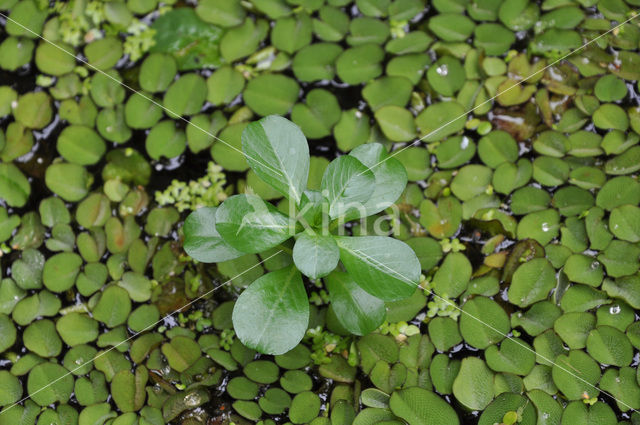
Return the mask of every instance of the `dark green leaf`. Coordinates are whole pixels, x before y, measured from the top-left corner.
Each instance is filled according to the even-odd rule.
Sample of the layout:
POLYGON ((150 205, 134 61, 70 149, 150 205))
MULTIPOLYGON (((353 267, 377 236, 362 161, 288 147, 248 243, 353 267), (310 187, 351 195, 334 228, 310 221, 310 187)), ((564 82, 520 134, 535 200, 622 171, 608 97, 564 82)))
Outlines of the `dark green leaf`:
POLYGON ((366 292, 353 280, 349 274, 343 272, 335 271, 329 275, 325 279, 332 306, 340 323, 350 332, 357 335, 365 335, 373 331, 381 325, 386 316, 386 311, 384 302, 366 292))
POLYGON ((403 242, 389 237, 373 236, 364 236, 362 237, 340 237, 336 238, 340 251, 340 257, 347 270, 357 284, 370 294, 385 301, 393 301, 408 297, 413 294, 418 284, 421 272, 420 263, 412 249, 403 242))

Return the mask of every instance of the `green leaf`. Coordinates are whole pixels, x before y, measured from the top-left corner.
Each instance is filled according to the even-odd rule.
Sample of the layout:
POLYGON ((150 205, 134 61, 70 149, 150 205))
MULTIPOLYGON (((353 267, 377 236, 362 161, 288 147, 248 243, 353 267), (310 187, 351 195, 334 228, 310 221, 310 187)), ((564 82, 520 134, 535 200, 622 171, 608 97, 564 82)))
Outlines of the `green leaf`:
POLYGON ((333 308, 340 323, 350 332, 356 335, 365 335, 380 327, 386 316, 386 310, 384 302, 364 291, 352 278, 349 274, 343 272, 335 271, 325 278, 325 282, 328 290, 332 308, 333 308))
POLYGON ((312 37, 312 23, 309 15, 303 12, 290 17, 284 17, 276 20, 271 32, 271 41, 274 47, 281 51, 292 54, 311 43, 312 37))
POLYGON ((143 365, 136 369, 135 376, 130 370, 123 370, 117 373, 113 378, 111 384, 111 396, 121 412, 133 412, 143 408, 146 396, 145 389, 145 385, 148 379, 148 371, 143 365))
POLYGON ((42 357, 55 357, 59 355, 62 349, 62 342, 57 333, 54 323, 50 320, 44 319, 35 322, 31 324, 24 330, 23 339, 25 347, 36 354, 42 357))
POLYGON ((457 297, 466 290, 472 274, 472 266, 467 257, 463 254, 459 252, 452 252, 447 255, 433 277, 433 284, 434 292, 439 295, 445 297, 457 297))
POLYGON ((244 194, 230 197, 217 209, 215 218, 216 222, 216 229, 225 241, 234 248, 245 253, 256 253, 264 251, 281 243, 293 235, 295 229, 289 218, 281 213, 270 204, 263 201, 259 196, 244 194))
POLYGON ((356 218, 362 217, 365 213, 364 205, 369 199, 374 190, 375 180, 374 173, 370 170, 356 158, 351 156, 341 156, 331 162, 325 171, 322 180, 321 187, 324 195, 329 202, 329 214, 332 219, 344 216, 346 221, 356 218))
POLYGON ((256 113, 263 116, 276 115, 283 115, 289 113, 299 96, 300 88, 296 80, 281 74, 263 74, 255 78, 251 79, 243 93, 243 98, 247 106, 256 113))
POLYGON ((106 151, 106 144, 98 134, 92 129, 88 127, 72 125, 64 129, 58 138, 57 143, 57 147, 58 151, 67 161, 82 165, 88 165, 97 163, 106 151))
POLYGON ((361 237, 337 237, 336 240, 340 249, 340 257, 347 270, 357 284, 370 294, 385 301, 392 301, 406 298, 412 295, 419 282, 421 270, 419 261, 411 248, 403 242, 393 238, 378 236, 363 236, 361 237))
POLYGON ((381 63, 384 57, 384 52, 382 48, 374 44, 365 44, 355 47, 353 47, 342 52, 336 61, 336 72, 342 81, 350 85, 356 85, 366 82, 375 78, 382 74, 382 67, 381 63))
POLYGON ((194 73, 189 73, 180 77, 178 80, 174 81, 165 93, 163 99, 163 104, 169 117, 176 119, 180 116, 197 114, 202 108, 205 102, 207 95, 207 86, 203 77, 194 73))
POLYGON ((257 51, 262 41, 268 33, 269 29, 269 25, 268 21, 261 19, 254 20, 253 18, 248 18, 241 24, 227 30, 220 43, 220 49, 222 56, 227 63, 232 63, 257 51))
POLYGON ((291 115, 293 122, 300 126, 304 134, 311 139, 320 139, 329 136, 334 125, 340 120, 341 114, 340 106, 335 95, 328 91, 323 89, 312 89, 306 96, 305 103, 299 103, 294 106, 292 110, 291 115))
POLYGON ((616 398, 618 408, 624 412, 630 409, 638 409, 640 406, 640 388, 637 383, 636 378, 636 372, 635 368, 628 367, 624 367, 619 369, 613 368, 608 368, 603 375, 599 383, 600 388, 604 391, 606 391, 616 398))
MULTIPOLYGON (((301 369, 307 366, 311 361, 311 352, 308 348, 303 345, 298 345, 297 347, 287 353, 281 355, 274 358, 275 361, 281 368, 293 370, 294 369, 301 369)), ((253 353, 252 356, 253 359, 253 353)))
POLYGON ((200 348, 196 342, 191 338, 181 335, 176 336, 169 342, 162 345, 162 352, 167 359, 170 366, 175 370, 179 372, 183 372, 196 362, 200 356, 200 348))
POLYGON ((453 384, 453 393, 459 402, 469 409, 474 410, 482 410, 492 401, 494 396, 493 385, 494 375, 491 371, 481 359, 473 357, 468 357, 462 360, 459 372, 453 384))
POLYGON ((634 243, 640 242, 640 208, 634 205, 624 205, 614 208, 611 212, 609 222, 609 228, 614 235, 619 239, 634 243))
POLYGON ((242 74, 235 69, 229 66, 225 66, 216 70, 207 80, 207 100, 217 106, 231 103, 236 96, 241 93, 245 85, 245 80, 242 74))
POLYGON ((322 403, 322 401, 318 395, 310 391, 306 391, 296 395, 292 401, 289 411, 289 418, 292 424, 304 424, 309 423, 318 416, 322 403))
POLYGON ((550 291, 556 284, 555 270, 546 258, 534 258, 518 267, 513 275, 511 285, 508 291, 508 297, 510 302, 521 307, 526 307, 538 301, 546 299, 550 291))
POLYGON ((56 324, 56 329, 66 344, 73 347, 74 346, 88 343, 95 340, 99 336, 98 322, 85 314, 77 312, 72 312, 61 317, 56 324))
POLYGON ((220 65, 220 41, 223 31, 214 25, 206 23, 200 19, 192 8, 176 8, 158 17, 150 27, 155 30, 155 45, 150 49, 152 53, 156 52, 172 54, 176 61, 179 70, 199 69, 206 67, 216 67, 220 65))
POLYGON ((586 424, 609 425, 615 425, 619 423, 613 410, 609 405, 602 401, 598 401, 591 406, 585 403, 585 400, 570 402, 565 408, 562 417, 562 424, 586 424))
POLYGON ((241 24, 246 14, 245 10, 242 6, 240 0, 232 0, 221 2, 214 0, 205 0, 199 1, 195 10, 199 17, 206 22, 207 22, 224 27, 232 27, 241 24))
POLYGON ((610 326, 602 325, 593 330, 589 334, 586 344, 587 350, 594 359, 603 364, 618 366, 627 366, 631 363, 634 352, 633 348, 626 335, 621 331, 610 326))
POLYGON ((131 301, 126 290, 117 286, 108 286, 101 295, 96 305, 93 309, 93 317, 97 320, 104 323, 107 327, 111 328, 125 323, 131 311, 131 301))
POLYGON ((267 360, 257 360, 249 363, 244 367, 243 371, 246 377, 247 377, 253 381, 262 384, 271 384, 277 381, 279 377, 279 367, 274 363, 267 360))
POLYGON ((412 387, 393 392, 390 399, 389 403, 391 411, 397 416, 403 419, 411 425, 439 425, 443 424, 456 425, 460 423, 458 416, 453 408, 444 400, 432 391, 417 387, 412 387))
POLYGON ((306 346, 302 345, 298 345, 297 347, 287 353, 283 355, 277 356, 274 359, 275 361, 281 368, 291 370, 296 369, 300 369, 306 367, 311 361, 311 352, 306 346))
POLYGON ((304 135, 298 126, 286 119, 278 116, 268 116, 256 122, 250 123, 242 133, 242 147, 248 162, 257 175, 285 196, 299 204, 307 182, 309 171, 309 149, 304 135))
POLYGON ((41 406, 46 406, 54 403, 57 401, 67 403, 72 392, 74 380, 71 374, 62 366, 58 364, 49 362, 45 362, 34 367, 29 373, 27 380, 27 390, 32 400, 41 406))
POLYGON ((22 396, 23 392, 23 388, 22 384, 19 379, 6 370, 2 370, 0 373, 0 406, 5 406, 10 405, 18 401, 22 396))
MULTIPOLYGON (((528 399, 518 394, 510 393, 502 393, 482 412, 478 425, 492 425, 503 422, 503 418, 510 412, 515 414, 516 421, 518 417, 522 416, 522 422, 516 422, 522 425, 532 425, 536 424, 536 412, 535 407, 530 403, 528 399)), ((537 423, 541 425, 555 423, 560 424, 558 422, 541 421, 537 423)))
POLYGON ((599 380, 601 375, 601 371, 597 362, 584 352, 579 350, 571 350, 568 355, 558 355, 552 368, 552 375, 554 383, 568 400, 580 400, 584 398, 590 398, 597 397, 600 391, 594 386, 599 380))
MULTIPOLYGON (((1 353, 13 346, 16 340, 17 332, 14 324, 10 317, 4 314, 0 314, 0 353, 1 353)), ((1 286, 5 286, 5 282, 3 281, 1 286)))
POLYGON ((535 365, 535 351, 525 342, 516 338, 509 338, 504 340, 500 343, 500 347, 493 345, 487 348, 485 352, 485 357, 488 365, 493 371, 509 373, 523 376, 528 374, 535 365))
POLYGON ((480 296, 476 296, 466 302, 462 308, 462 314, 459 321, 460 331, 463 337, 468 344, 479 349, 484 349, 491 345, 501 341, 510 330, 510 326, 509 319, 505 311, 493 300, 489 298, 480 296))
POLYGON ((48 166, 45 173, 45 183, 48 188, 63 199, 70 202, 80 201, 88 194, 88 190, 93 181, 93 176, 83 167, 77 164, 67 163, 55 163, 48 166))
POLYGON ((332 236, 326 236, 318 234, 302 233, 297 238, 293 250, 293 259, 296 266, 302 273, 311 278, 315 279, 326 276, 334 270, 338 263, 340 254, 337 244, 332 236))
POLYGON ((378 143, 369 143, 357 147, 351 151, 349 155, 354 157, 373 172, 375 180, 375 186, 373 192, 363 206, 367 217, 384 210, 391 205, 399 198, 407 184, 407 173, 401 162, 394 158, 390 158, 383 145, 378 143))
POLYGON ((89 406, 83 409, 80 413, 78 417, 78 425, 97 425, 106 423, 108 420, 113 418, 117 416, 117 413, 111 410, 111 405, 107 403, 102 403, 89 406))
POLYGON ((71 288, 74 284, 77 276, 83 263, 82 258, 77 254, 70 252, 65 252, 54 255, 45 262, 43 270, 43 275, 42 279, 45 287, 53 292, 63 292, 71 288))
POLYGON ((463 14, 455 13, 446 13, 437 15, 430 19, 428 25, 430 30, 440 38, 445 41, 465 41, 472 33, 475 26, 474 22, 463 14))
POLYGON ((34 129, 42 129, 48 125, 51 121, 53 116, 53 110, 51 106, 51 99, 45 91, 31 92, 20 97, 17 105, 13 112, 15 119, 26 127, 34 129))
POLYGON ((139 83, 141 88, 146 91, 152 93, 162 92, 166 90, 174 79, 177 73, 177 64, 172 55, 161 53, 152 53, 145 58, 140 68, 139 79, 139 83))
POLYGON ((389 140, 396 142, 407 142, 413 140, 416 135, 416 130, 414 118, 411 112, 403 107, 392 105, 388 105, 382 107, 375 112, 375 118, 383 133, 389 140))
POLYGON ((251 284, 238 298, 235 304, 232 317, 235 331, 240 340, 247 346, 263 353, 275 355, 282 354, 292 349, 300 342, 306 331, 309 319, 309 303, 300 273, 291 265, 286 268, 264 275, 251 284))
POLYGON ((237 400, 252 400, 258 395, 259 387, 257 384, 242 376, 243 377, 235 377, 230 380, 227 385, 226 390, 229 395, 233 398, 237 400))
POLYGON ((185 235, 184 244, 184 248, 188 255, 198 261, 208 263, 226 261, 234 259, 245 254, 230 246, 220 235, 216 229, 216 224, 215 217, 217 208, 213 207, 203 207, 191 213, 185 221, 183 229, 185 235))
POLYGON ((29 197, 31 190, 30 183, 21 171, 13 163, 2 163, 0 166, 0 199, 4 199, 9 206, 17 207, 21 207, 25 205, 29 197))

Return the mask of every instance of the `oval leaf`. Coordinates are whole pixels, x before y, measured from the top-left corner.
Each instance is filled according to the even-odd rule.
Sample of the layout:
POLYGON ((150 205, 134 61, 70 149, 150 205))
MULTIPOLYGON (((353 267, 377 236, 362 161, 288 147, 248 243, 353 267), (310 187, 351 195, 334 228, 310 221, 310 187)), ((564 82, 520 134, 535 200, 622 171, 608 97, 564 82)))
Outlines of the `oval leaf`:
POLYGON ((242 148, 248 163, 258 176, 285 196, 299 204, 307 183, 310 159, 308 146, 304 135, 298 126, 286 119, 278 116, 268 116, 256 122, 250 123, 242 133, 242 148))
POLYGON ((374 174, 367 167, 354 157, 348 156, 341 156, 330 163, 326 169, 323 176, 321 186, 324 195, 329 200, 329 215, 333 219, 343 216, 347 220, 360 217, 364 217, 366 213, 364 205, 369 199, 374 190, 375 182, 374 174))
POLYGON ((264 251, 277 245, 292 236, 294 228, 289 219, 270 204, 265 202, 259 196, 242 194, 230 197, 217 209, 215 218, 216 224, 216 229, 225 241, 234 248, 245 253, 256 253, 264 251))
POLYGON ((390 158, 383 145, 378 143, 368 143, 357 147, 351 151, 349 155, 356 158, 373 172, 375 180, 375 186, 373 192, 368 200, 364 203, 365 215, 369 216, 384 210, 391 205, 399 198, 407 184, 407 173, 401 162, 394 158, 390 158))
POLYGON ((264 275, 251 284, 238 298, 235 304, 232 316, 234 327, 237 335, 244 345, 266 354, 279 355, 291 350, 300 342, 306 331, 309 319, 309 303, 300 273, 291 266, 286 268, 264 275))
POLYGON ((346 268, 357 284, 370 294, 385 301, 394 301, 411 296, 418 285, 421 271, 419 260, 411 248, 403 242, 388 237, 376 236, 363 236, 361 237, 340 237, 336 238, 340 251, 340 257, 346 268))
POLYGON ((296 266, 302 273, 311 278, 315 279, 326 276, 334 270, 338 263, 339 259, 339 249, 333 237, 316 234, 302 233, 297 239, 293 249, 293 259, 296 266))
POLYGON ((335 271, 325 279, 331 302, 331 305, 335 312, 336 316, 344 328, 350 332, 357 335, 365 335, 380 327, 386 316, 386 310, 384 302, 378 298, 374 297, 362 289, 347 273, 335 271))
POLYGON ((460 423, 458 416, 452 407, 435 393, 419 387, 412 387, 393 392, 390 401, 390 407, 392 412, 397 416, 405 420, 411 425, 438 425, 442 424, 457 425, 460 423))
POLYGON ((216 224, 215 217, 217 208, 213 207, 203 207, 191 213, 184 222, 184 248, 188 255, 198 261, 206 263, 228 261, 239 257, 245 254, 228 245, 220 235, 216 229, 216 224))

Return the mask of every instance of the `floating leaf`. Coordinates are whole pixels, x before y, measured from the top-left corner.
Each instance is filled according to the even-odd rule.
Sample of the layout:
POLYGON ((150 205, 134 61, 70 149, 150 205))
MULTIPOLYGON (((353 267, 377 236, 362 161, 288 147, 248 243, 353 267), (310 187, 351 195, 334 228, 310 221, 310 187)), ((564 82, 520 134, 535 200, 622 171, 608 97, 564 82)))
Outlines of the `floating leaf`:
POLYGON ((462 313, 460 317, 460 332, 467 343, 479 349, 484 349, 493 344, 502 340, 510 330, 508 315, 504 311, 495 301, 485 297, 475 297, 466 302, 462 307, 462 313))
POLYGON ((31 193, 31 187, 29 181, 15 165, 10 163, 0 163, 0 198, 6 201, 9 206, 17 207, 21 207, 25 205, 31 193))
POLYGON ((245 102, 253 111, 262 116, 274 115, 282 115, 286 114, 290 111, 298 97, 299 87, 298 83, 294 80, 283 75, 275 74, 265 74, 251 80, 247 85, 243 93, 243 97, 245 102))
POLYGON ((482 360, 474 357, 468 357, 462 360, 458 375, 453 383, 453 393, 457 399, 467 408, 473 410, 483 410, 493 399, 493 374, 482 360))
POLYGON ((179 70, 185 70, 198 69, 206 67, 215 67, 220 65, 220 41, 222 34, 222 29, 201 20, 192 8, 176 8, 165 13, 155 19, 151 27, 155 32, 155 44, 149 52, 170 53, 175 59, 179 70))
POLYGON ((73 390, 74 379, 65 368, 55 363, 46 362, 37 365, 30 371, 27 380, 27 390, 31 399, 41 406, 46 406, 58 402, 67 402, 73 390))
POLYGON ((434 425, 444 423, 455 425, 460 423, 458 416, 449 404, 433 392, 421 388, 415 387, 392 392, 393 393, 389 402, 391 411, 397 416, 404 419, 411 425, 434 425))

